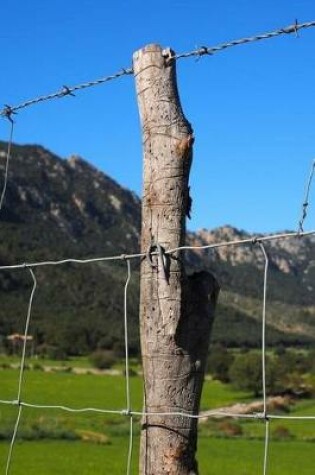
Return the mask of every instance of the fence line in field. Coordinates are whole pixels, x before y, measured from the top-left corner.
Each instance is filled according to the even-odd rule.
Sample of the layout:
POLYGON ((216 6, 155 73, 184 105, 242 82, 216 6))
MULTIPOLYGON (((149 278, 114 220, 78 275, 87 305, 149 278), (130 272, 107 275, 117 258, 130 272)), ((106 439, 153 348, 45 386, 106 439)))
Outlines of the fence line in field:
POLYGON ((91 259, 66 259, 58 261, 44 261, 0 266, 0 270, 14 270, 25 268, 31 275, 33 284, 29 299, 26 318, 18 385, 17 397, 12 400, 0 399, 0 404, 17 406, 18 411, 12 437, 9 448, 5 474, 9 475, 14 447, 22 415, 23 408, 32 408, 45 410, 54 409, 74 413, 80 413, 97 412, 101 414, 116 414, 130 419, 129 432, 129 444, 126 474, 131 474, 131 466, 133 443, 133 417, 139 417, 157 415, 172 417, 180 416, 199 419, 213 417, 224 417, 263 420, 265 424, 265 445, 263 475, 267 474, 269 439, 269 421, 273 419, 310 420, 315 420, 315 416, 297 416, 269 414, 267 404, 266 379, 266 342, 265 338, 267 303, 269 260, 264 243, 270 241, 288 239, 299 239, 315 235, 314 231, 289 233, 274 235, 269 235, 247 239, 214 243, 202 246, 185 246, 165 251, 170 254, 197 250, 214 249, 221 247, 252 245, 259 245, 265 260, 264 271, 262 306, 262 343, 261 347, 262 355, 262 389, 263 411, 249 414, 242 414, 210 409, 199 414, 193 414, 182 411, 174 412, 155 412, 133 411, 131 405, 131 396, 129 374, 128 308, 128 290, 131 277, 131 260, 148 256, 143 253, 95 258, 91 259), (126 405, 120 410, 115 410, 103 408, 89 407, 76 408, 60 405, 45 405, 28 402, 23 400, 22 394, 24 378, 26 351, 28 332, 32 316, 32 305, 37 286, 35 270, 39 267, 48 266, 61 266, 71 263, 81 265, 109 261, 126 261, 127 275, 124 287, 124 334, 125 356, 125 383, 126 405))
MULTIPOLYGON (((304 225, 309 209, 309 198, 311 186, 315 170, 315 160, 314 160, 307 185, 297 232, 258 236, 254 238, 214 243, 201 246, 183 246, 173 249, 165 249, 166 254, 190 252, 223 247, 234 247, 252 244, 253 248, 258 245, 264 258, 262 305, 261 338, 262 392, 263 411, 244 414, 214 410, 210 410, 197 414, 193 414, 185 412, 174 412, 156 413, 132 410, 129 371, 128 302, 129 285, 132 275, 130 261, 147 257, 146 253, 127 254, 86 259, 76 259, 70 258, 61 260, 19 263, 0 267, 0 271, 9 270, 25 269, 31 276, 32 284, 25 321, 24 335, 16 398, 11 400, 0 399, 0 405, 17 407, 17 414, 7 456, 5 474, 9 475, 11 467, 18 432, 24 409, 29 408, 47 410, 55 409, 72 413, 97 412, 101 414, 116 414, 120 416, 129 418, 129 444, 126 465, 126 474, 130 475, 133 449, 133 431, 134 417, 149 417, 153 415, 162 415, 170 417, 184 417, 195 418, 224 417, 263 420, 265 425, 263 471, 263 475, 267 475, 268 469, 269 447, 269 424, 272 419, 303 420, 315 420, 315 415, 307 416, 296 416, 271 414, 268 410, 266 384, 266 340, 265 336, 268 292, 269 257, 264 243, 276 240, 291 239, 301 239, 315 235, 315 230, 304 232, 304 225), (36 268, 46 266, 61 266, 69 264, 83 265, 97 263, 106 261, 124 261, 126 265, 126 278, 124 286, 123 306, 125 362, 125 406, 119 410, 107 408, 86 407, 76 408, 63 405, 48 405, 38 404, 23 400, 23 392, 26 352, 29 328, 32 318, 33 301, 38 285, 36 277, 36 268)), ((2 210, 6 192, 14 129, 14 117, 17 112, 23 109, 39 103, 74 95, 75 92, 111 81, 133 73, 133 68, 127 68, 105 77, 73 86, 63 86, 59 91, 31 99, 14 106, 6 105, 0 112, 0 116, 7 119, 10 124, 9 139, 6 154, 5 172, 0 199, 0 210, 2 210)), ((315 26, 315 22, 300 23, 296 21, 293 25, 266 33, 228 42, 212 47, 203 46, 192 51, 168 56, 168 60, 175 60, 193 57, 209 56, 232 47, 268 39, 287 34, 298 34, 298 31, 315 26)), ((156 255, 159 251, 150 253, 156 255)))

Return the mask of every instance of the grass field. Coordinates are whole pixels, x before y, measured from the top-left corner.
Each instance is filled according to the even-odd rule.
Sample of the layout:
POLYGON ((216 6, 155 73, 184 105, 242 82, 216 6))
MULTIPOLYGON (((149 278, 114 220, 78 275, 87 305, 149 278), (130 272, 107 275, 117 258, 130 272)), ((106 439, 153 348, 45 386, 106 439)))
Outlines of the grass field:
MULTIPOLYGON (((73 414, 58 410, 23 408, 19 433, 24 438, 15 444, 11 475, 71 474, 94 475, 106 473, 117 474, 125 473, 128 444, 128 419, 120 415, 107 415, 95 413, 85 413, 73 414)), ((126 407, 125 380, 123 376, 83 374, 78 375, 68 371, 47 372, 31 370, 25 372, 22 396, 22 400, 30 403, 50 405, 63 405, 77 408, 91 407, 122 410, 126 407)), ((230 427, 219 420, 210 420, 200 426, 198 457, 201 474, 250 475, 262 473, 264 446, 264 423, 257 421, 231 421, 240 431, 238 436, 233 436, 227 431, 230 427)), ((268 475, 310 475, 314 473, 315 459, 315 421, 272 420, 270 424, 270 442, 268 475)), ((204 388, 202 402, 202 410, 228 405, 237 402, 250 400, 250 394, 243 392, 237 392, 217 381, 206 380, 204 388)), ((17 412, 16 407, 0 404, 0 473, 4 473, 9 443, 17 412)), ((11 400, 17 397, 18 369, 1 369, 0 374, 0 399, 11 400)), ((139 376, 130 377, 132 408, 141 411, 142 403, 142 382, 139 376)), ((291 408, 291 415, 315 415, 315 400, 305 400, 291 408)), ((133 465, 133 473, 137 473, 138 446, 139 442, 138 425, 136 424, 134 440, 133 465)))
MULTIPOLYGON (((61 442, 57 441, 25 442, 18 444, 15 448, 11 472, 12 475, 101 475, 105 474, 118 475, 124 474, 126 470, 127 448, 127 439, 118 437, 113 440, 112 444, 103 446, 89 443, 77 442, 61 442)), ((263 473, 263 454, 264 448, 261 441, 253 440, 238 440, 209 438, 201 437, 199 441, 198 457, 201 475, 259 475, 263 473)), ((268 464, 268 475, 313 475, 315 463, 314 443, 300 442, 294 442, 271 442, 270 447, 270 454, 268 464)), ((7 450, 7 444, 0 443, 0 473, 4 473, 7 450)), ((136 437, 133 456, 132 473, 137 474, 137 467, 139 439, 136 437)))
MULTIPOLYGON (((110 375, 98 376, 91 374, 76 375, 69 372, 60 372, 46 373, 42 371, 25 371, 22 397, 25 401, 43 404, 65 405, 79 407, 101 407, 107 409, 122 409, 126 406, 125 381, 124 376, 114 376, 110 375)), ((202 402, 202 409, 218 407, 238 401, 245 401, 249 399, 249 393, 233 390, 228 386, 216 381, 205 380, 202 402)), ((0 376, 1 380, 0 399, 15 399, 17 391, 18 377, 18 371, 13 369, 1 370, 0 376)), ((134 410, 142 410, 142 381, 140 377, 130 377, 132 406, 134 410)))

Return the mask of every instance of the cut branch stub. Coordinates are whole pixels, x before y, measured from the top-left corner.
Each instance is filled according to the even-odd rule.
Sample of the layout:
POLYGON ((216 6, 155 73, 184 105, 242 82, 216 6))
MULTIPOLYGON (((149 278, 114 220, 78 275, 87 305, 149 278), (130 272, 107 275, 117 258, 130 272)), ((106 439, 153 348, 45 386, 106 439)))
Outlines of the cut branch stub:
POLYGON ((144 172, 141 248, 147 255, 141 266, 140 325, 145 391, 145 411, 156 415, 147 415, 143 422, 141 440, 140 473, 144 475, 171 474, 191 475, 198 472, 195 457, 197 434, 197 420, 179 415, 164 415, 160 413, 184 412, 194 416, 198 413, 206 358, 218 287, 215 280, 209 273, 203 272, 187 278, 181 256, 176 254, 164 254, 165 250, 182 246, 185 242, 185 216, 189 213, 190 203, 188 182, 192 158, 193 136, 192 128, 183 113, 178 96, 174 55, 170 49, 164 50, 158 45, 149 45, 134 54, 134 71, 143 136, 144 172))

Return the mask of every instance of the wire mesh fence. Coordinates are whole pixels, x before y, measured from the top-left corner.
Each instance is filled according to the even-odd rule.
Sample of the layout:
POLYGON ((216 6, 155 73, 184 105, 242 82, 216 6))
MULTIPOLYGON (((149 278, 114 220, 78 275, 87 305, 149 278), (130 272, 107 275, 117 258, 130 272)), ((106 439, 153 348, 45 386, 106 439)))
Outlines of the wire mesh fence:
MULTIPOLYGON (((78 259, 70 258, 59 260, 16 263, 12 265, 0 266, 0 272, 9 270, 13 272, 24 270, 30 278, 31 283, 22 339, 22 347, 16 393, 10 398, 0 398, 0 407, 12 407, 16 410, 15 419, 5 464, 5 475, 13 474, 12 463, 20 425, 26 412, 30 410, 43 410, 58 411, 75 415, 82 414, 97 413, 101 415, 115 415, 128 421, 129 438, 125 474, 130 475, 132 471, 132 458, 134 450, 134 427, 140 418, 161 415, 170 418, 178 416, 197 419, 224 418, 262 421, 264 425, 264 452, 261 473, 267 475, 270 455, 270 424, 275 420, 302 421, 315 421, 315 414, 303 415, 277 414, 268 408, 268 393, 266 383, 267 362, 266 355, 266 319, 268 312, 268 281, 270 266, 267 244, 272 241, 303 239, 315 235, 315 230, 304 231, 304 223, 307 217, 310 193, 315 167, 315 160, 311 168, 311 172, 307 182, 305 198, 302 205, 301 215, 296 232, 259 236, 255 238, 213 243, 202 246, 184 246, 174 249, 166 249, 165 254, 184 254, 196 251, 213 250, 220 248, 251 246, 255 249, 259 248, 264 263, 261 296, 261 357, 262 379, 261 383, 262 409, 246 414, 231 410, 215 410, 210 407, 199 413, 194 414, 183 411, 158 413, 134 409, 132 403, 132 391, 130 381, 130 371, 128 317, 130 282, 133 276, 132 262, 148 257, 143 253, 139 253, 97 257, 86 259, 78 259), (34 299, 40 285, 36 275, 37 268, 55 267, 95 265, 109 261, 126 265, 126 274, 122 296, 123 302, 124 346, 124 395, 125 402, 120 408, 84 406, 78 407, 66 404, 47 404, 30 401, 24 395, 27 353, 30 335, 29 331, 32 320, 34 299)), ((109 76, 73 87, 65 86, 58 92, 26 101, 16 106, 6 106, 0 114, 10 122, 10 134, 6 156, 5 173, 0 201, 0 211, 4 205, 14 128, 13 116, 17 111, 38 103, 71 95, 77 91, 129 75, 134 74, 131 67, 109 76)), ((270 38, 285 34, 297 33, 301 29, 315 26, 315 21, 301 24, 296 23, 294 25, 268 33, 230 42, 214 47, 202 47, 190 52, 175 55, 174 59, 211 55, 230 47, 270 38)), ((159 251, 152 251, 151 255, 156 255, 159 251)))
POLYGON ((268 474, 269 427, 271 421, 276 419, 314 421, 315 415, 303 416, 274 414, 268 411, 266 381, 266 314, 268 310, 268 282, 269 260, 265 245, 269 241, 288 239, 302 239, 307 236, 315 235, 315 231, 300 232, 258 237, 249 241, 249 239, 216 243, 205 246, 190 246, 169 250, 168 253, 183 252, 190 252, 194 250, 211 249, 230 246, 246 246, 250 243, 259 247, 264 259, 262 301, 261 331, 262 373, 262 411, 247 414, 209 409, 198 414, 185 413, 181 411, 177 412, 150 413, 132 409, 131 400, 129 349, 128 326, 128 287, 132 276, 131 261, 147 256, 143 254, 137 254, 103 257, 83 260, 68 259, 60 261, 55 261, 26 263, 0 267, 0 271, 7 270, 19 270, 23 268, 31 275, 32 284, 25 321, 25 326, 17 392, 15 398, 7 400, 0 399, 0 405, 16 407, 17 412, 6 463, 6 475, 10 473, 11 464, 20 423, 24 412, 29 409, 56 410, 76 414, 88 413, 113 414, 129 419, 129 446, 126 464, 126 473, 130 475, 133 447, 134 419, 159 415, 170 417, 178 416, 201 419, 215 418, 250 419, 263 421, 265 425, 263 474, 268 474), (47 405, 25 400, 23 396, 23 390, 26 362, 26 351, 32 314, 33 302, 38 286, 36 275, 36 268, 46 266, 64 266, 70 263, 83 266, 88 264, 101 262, 106 260, 126 262, 126 277, 123 300, 124 315, 125 375, 125 406, 118 409, 95 407, 74 407, 55 404, 47 405))

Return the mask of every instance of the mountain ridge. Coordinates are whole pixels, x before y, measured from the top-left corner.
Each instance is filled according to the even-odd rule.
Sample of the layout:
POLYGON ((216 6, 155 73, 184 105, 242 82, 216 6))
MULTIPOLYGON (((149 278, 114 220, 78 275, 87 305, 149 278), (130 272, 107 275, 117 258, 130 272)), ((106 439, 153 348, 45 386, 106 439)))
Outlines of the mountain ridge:
MULTIPOLYGON (((72 258, 79 259, 139 252, 141 213, 141 202, 137 196, 77 155, 62 159, 41 146, 13 144, 6 198, 0 217, 0 265, 8 265, 23 262, 72 258)), ((59 324, 64 334, 62 338, 65 353, 78 352, 77 348, 71 348, 67 334, 72 332, 75 325, 80 327, 79 336, 83 353, 97 347, 112 347, 121 344, 122 321, 116 328, 111 328, 122 312, 121 290, 125 277, 124 263, 103 264, 92 270, 77 269, 37 271, 40 286, 33 323, 38 345, 61 346, 53 334, 59 324), (54 280, 51 288, 47 285, 48 273, 54 280), (50 309, 45 307, 45 301, 54 302, 50 309)), ((259 245, 251 243, 225 247, 185 252, 188 272, 206 268, 215 273, 221 285, 220 311, 214 329, 214 340, 229 345, 233 343, 255 345, 260 338, 260 308, 265 258, 259 245), (226 324, 234 335, 227 336, 226 324)), ((264 245, 269 256, 268 302, 271 306, 268 327, 274 344, 305 344, 315 340, 314 306, 315 258, 315 237, 309 237, 266 242, 264 245)), ((19 327, 16 303, 18 288, 23 288, 26 294, 29 284, 26 277, 19 279, 11 271, 0 276, 0 293, 7 299, 0 317, 0 334, 5 335, 19 327), (9 296, 4 292, 10 289, 9 296)), ((226 225, 215 229, 187 233, 187 244, 197 246, 247 239, 252 240, 260 236, 226 225)), ((137 315, 138 309, 138 263, 134 263, 134 281, 130 290, 133 300, 131 304, 132 336, 135 348, 138 343, 137 315)), ((0 142, 0 173, 3 177, 7 143, 0 142)))

